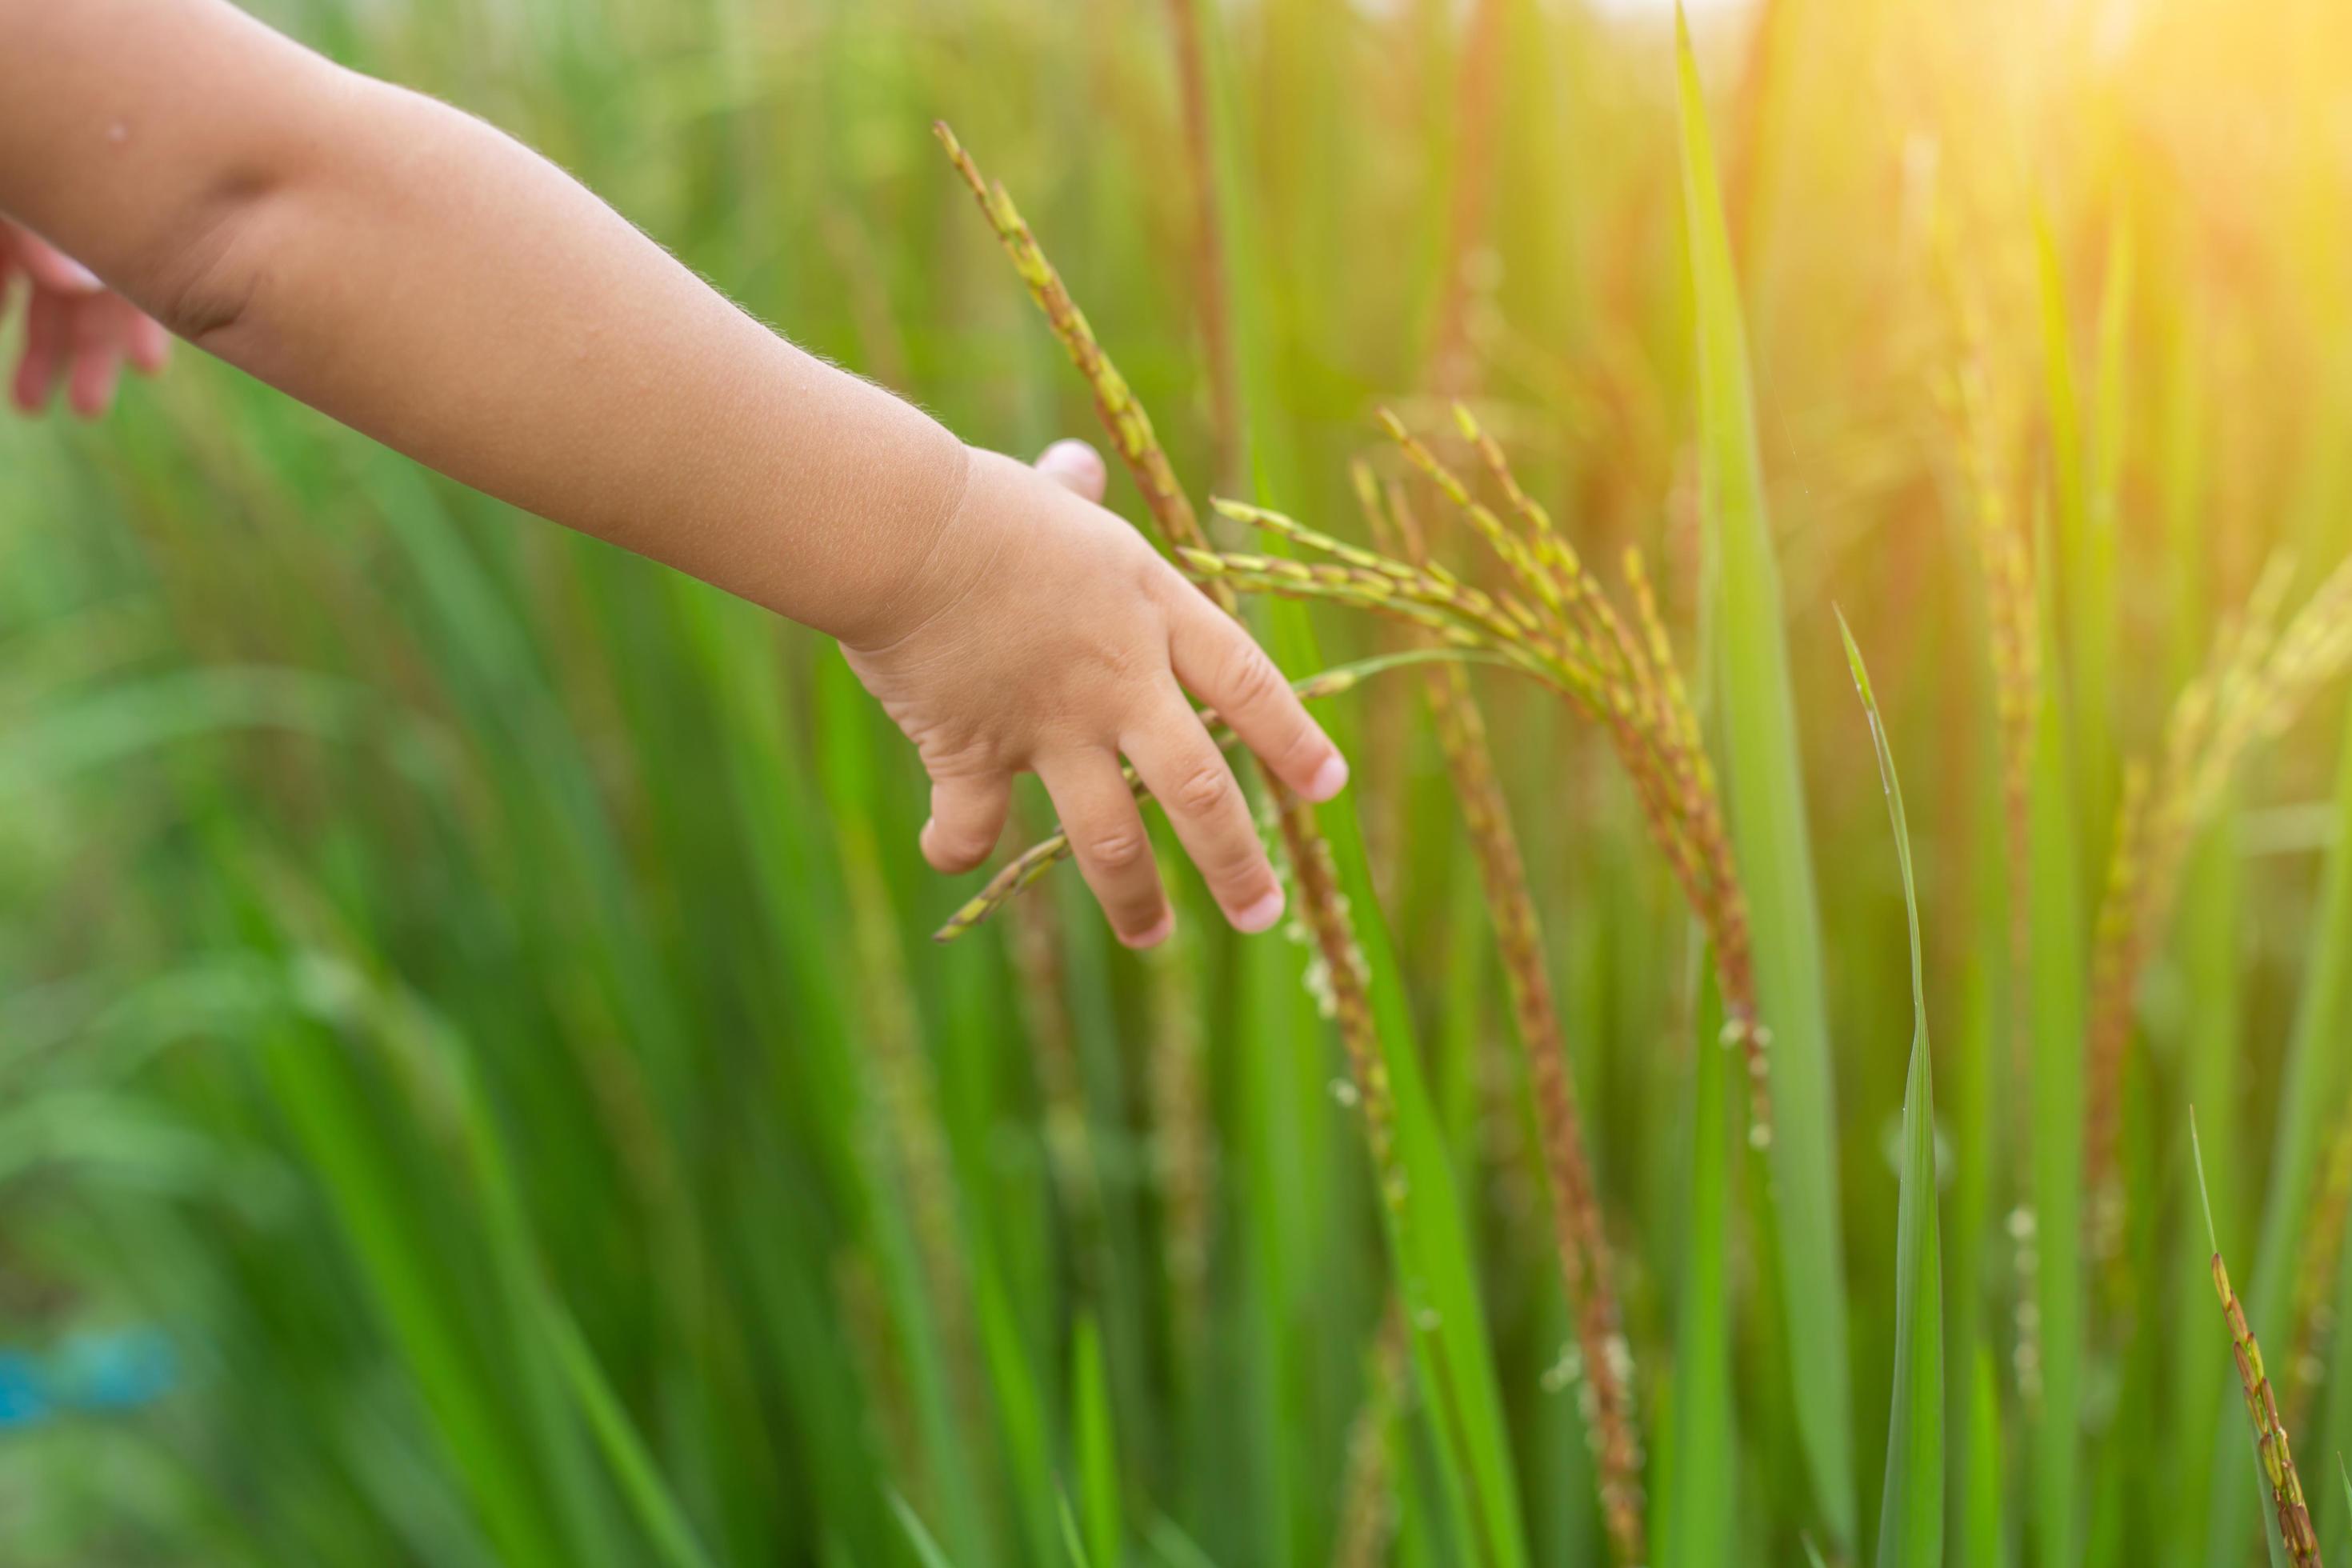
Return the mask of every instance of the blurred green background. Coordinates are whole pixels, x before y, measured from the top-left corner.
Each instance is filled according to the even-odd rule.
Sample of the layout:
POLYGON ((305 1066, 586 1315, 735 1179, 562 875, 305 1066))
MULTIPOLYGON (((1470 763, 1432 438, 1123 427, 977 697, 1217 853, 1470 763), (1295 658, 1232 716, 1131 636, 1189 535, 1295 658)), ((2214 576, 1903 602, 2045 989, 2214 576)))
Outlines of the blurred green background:
MULTIPOLYGON (((1305 949, 1230 938, 1188 869, 1180 936, 1140 958, 1111 943, 1074 875, 950 947, 928 936, 978 879, 950 885, 914 852, 924 788, 911 753, 824 642, 699 585, 508 511, 184 353, 104 424, 0 424, 0 1563, 961 1564, 1475 1562, 1429 1402, 1378 1348, 1392 1293, 1360 1118, 1305 949)), ((1868 732, 1839 649, 1832 605, 1853 622, 1886 707, 1921 872, 1938 1107, 1950 1560, 2242 1563, 2260 1559, 2229 1344, 2207 1275, 2186 1108, 2198 1109, 2221 1243, 2237 1264, 2332 1553, 2347 1551, 2336 1451, 2352 1441, 2352 1377, 2333 1379, 2346 1124, 2352 790, 2335 784, 2340 689, 2326 688, 2195 837, 2178 913, 2155 939, 2119 1093, 2126 1219, 2086 1264, 2080 1346, 2036 1348, 2018 1148, 2048 1067, 2082 1043, 2013 1035, 2000 752, 1970 471, 1948 386, 1964 365, 1991 377, 2013 458, 2011 504, 2084 547, 2044 551, 2080 811, 2079 946, 2102 885, 2124 759, 2159 749, 2166 707, 2282 549, 2312 583, 2346 553, 2352 421, 2352 20, 2322 1, 1764 0, 1694 19, 1754 369, 1821 893, 1843 1273, 1801 1287, 1843 1308, 1850 1384, 1826 1395, 1794 1375, 1769 1183, 1739 1162, 1713 1373, 1689 1363, 1702 1052, 1694 937, 1601 738, 1549 694, 1482 671, 1480 691, 1546 925, 1607 1226, 1654 1500, 1696 1451, 1701 1375, 1720 1383, 1721 1485, 1736 1562, 1854 1561, 1870 1551, 1895 1359, 1898 1131, 1910 1036, 1901 893, 1868 732), (1801 1404, 1843 1428, 1847 1462, 1810 1469, 1801 1404), (2017 1352, 2081 1363, 2062 1410, 2017 1352)), ((1468 395, 1589 559, 1638 543, 1687 653, 1701 626, 1698 409, 1670 10, 1566 0, 447 0, 254 8, 333 58, 471 109, 551 155, 690 265, 797 341, 919 399, 968 439, 1022 452, 1097 432, 1065 363, 929 132, 944 117, 1006 183, 1145 402, 1194 495, 1247 494, 1352 537, 1350 458, 1379 454, 1375 405, 1444 423, 1438 392, 1468 395), (1202 45, 1201 136, 1187 133, 1180 38, 1202 45)), ((1540 1563, 1606 1561, 1522 1058, 1474 868, 1417 681, 1389 679, 1325 711, 1356 762, 1350 795, 1475 1261, 1521 1517, 1505 1528, 1540 1563)), ((1388 627, 1318 610, 1323 656, 1392 646, 1388 627)), ((1051 826, 1032 791, 1015 814, 1024 842, 1051 826)))

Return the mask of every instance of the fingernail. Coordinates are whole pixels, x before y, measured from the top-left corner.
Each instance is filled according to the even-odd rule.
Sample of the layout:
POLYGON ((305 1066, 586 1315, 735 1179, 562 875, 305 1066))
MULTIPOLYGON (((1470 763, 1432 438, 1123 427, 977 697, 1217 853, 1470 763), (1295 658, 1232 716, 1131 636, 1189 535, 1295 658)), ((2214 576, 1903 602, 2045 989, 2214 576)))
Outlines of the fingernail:
POLYGON ((1231 913, 1231 922, 1236 930, 1244 933, 1255 934, 1270 929, 1281 918, 1285 906, 1285 900, 1280 889, 1268 892, 1245 908, 1231 913))
POLYGON ((102 288, 102 281, 95 273, 79 262, 60 254, 58 258, 59 271, 69 287, 87 291, 96 291, 102 288))
POLYGON ((1133 935, 1120 934, 1118 940, 1127 947, 1136 950, 1147 949, 1157 945, 1171 934, 1174 922, 1172 910, 1164 910, 1158 920, 1142 932, 1133 935))
POLYGON ((1349 777, 1349 768, 1343 756, 1334 752, 1320 766, 1307 784, 1305 794, 1310 802, 1320 803, 1333 799, 1345 788, 1349 777))

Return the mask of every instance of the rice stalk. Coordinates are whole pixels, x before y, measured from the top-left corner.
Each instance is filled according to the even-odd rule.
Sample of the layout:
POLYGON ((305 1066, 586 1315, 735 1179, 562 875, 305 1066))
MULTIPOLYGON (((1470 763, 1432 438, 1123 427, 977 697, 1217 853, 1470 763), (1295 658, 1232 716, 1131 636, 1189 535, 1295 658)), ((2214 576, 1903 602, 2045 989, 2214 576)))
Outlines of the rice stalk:
POLYGON ((872 1100, 860 1108, 855 1134, 860 1155, 893 1213, 877 1239, 877 1251, 899 1292, 898 1313, 903 1322, 900 1353, 916 1377, 932 1385, 923 1410, 926 1459, 938 1472, 934 1484, 950 1508, 950 1526, 960 1533, 966 1521, 953 1451, 985 1405, 977 1353, 978 1332, 971 1315, 972 1280, 953 1163, 932 1062, 925 1052, 877 847, 863 826, 842 838, 841 863, 848 905, 851 951, 864 973, 894 978, 867 991, 863 1008, 861 1041, 870 1073, 872 1100))
MULTIPOLYGON (((1308 975, 1339 1030, 1364 1118, 1376 1188, 1398 1278, 1413 1312, 1411 1348, 1433 1414, 1440 1479, 1451 1499, 1465 1553, 1508 1568, 1525 1562, 1520 1505, 1469 1240, 1456 1201, 1450 1163, 1421 1074, 1409 1020, 1391 987, 1376 998, 1342 885, 1366 886, 1361 853, 1350 832, 1344 873, 1310 806, 1269 777, 1267 783, 1297 894, 1293 907, 1318 957, 1308 975)), ((1139 404, 1109 362, 1002 185, 990 186, 943 123, 937 132, 1067 353, 1087 380, 1107 430, 1143 490, 1165 545, 1200 552, 1208 542, 1139 404)), ((1230 614, 1239 598, 1228 584, 1210 584, 1205 591, 1230 614)), ((1386 934, 1375 912, 1369 931, 1385 963, 1386 934)), ((1342 823, 1353 820, 1342 802, 1334 808, 1342 823)))
POLYGON ((2289 1388, 2289 1426, 2301 1427, 2310 1399, 2327 1374, 2322 1348, 2335 1328, 2333 1307, 2328 1299, 2342 1258, 2347 1214, 2352 1214, 2352 1119, 2339 1119, 2328 1152, 2298 1258, 2298 1272, 2290 1322, 2297 1338, 2289 1388))
MULTIPOLYGON (((1988 655, 1992 672, 2002 821, 2002 858, 2007 910, 2010 1068, 2016 1082, 2032 1082, 2032 795, 2043 677, 2033 544, 2014 498, 2011 454, 2014 421, 1996 391, 1989 312, 1981 290, 1962 276, 1952 254, 1949 232, 1939 230, 1938 268, 1960 340, 1959 361, 1940 394, 1957 430, 1972 517, 1969 533, 1978 555, 1986 592, 1988 655)), ((2031 1140, 2013 1133, 2018 1203, 2010 1218, 2017 1286, 2012 1365, 2019 1387, 2031 1404, 2041 1396, 2040 1314, 2035 1309, 2040 1267, 2039 1229, 2032 1197, 2031 1140)))
POLYGON ((1490 595, 1438 564, 1414 564, 1343 542, 1270 510, 1219 500, 1218 510, 1332 559, 1317 562, 1244 553, 1181 551, 1179 557, 1194 577, 1251 592, 1326 600, 1400 618, 1450 645, 1508 665, 1561 694, 1579 715, 1604 728, 1633 787, 1648 829, 1711 942, 1725 1000, 1727 1040, 1744 1047, 1748 1072, 1753 1142, 1769 1146, 1772 1121, 1766 1056, 1769 1032, 1758 1019, 1747 908, 1713 773, 1640 556, 1629 550, 1623 573, 1633 612, 1629 624, 1542 509, 1520 489, 1503 453, 1465 408, 1456 405, 1456 418, 1512 511, 1507 523, 1390 413, 1381 422, 1404 456, 1471 524, 1522 591, 1490 595))
POLYGON ((1148 1100, 1151 1113, 1150 1165, 1163 1206, 1164 1252, 1173 1296, 1171 1324, 1178 1345, 1191 1348, 1208 1313, 1210 1246, 1217 1161, 1212 1109, 1208 1101, 1206 1045, 1196 1005, 1200 989, 1196 944, 1178 942, 1162 944, 1146 962, 1150 1006, 1155 1041, 1148 1064, 1148 1100))
POLYGON ((1457 398, 1468 394, 1476 367, 1474 347, 1474 310, 1478 296, 1475 276, 1484 247, 1495 153, 1495 132, 1503 100, 1496 89, 1506 45, 1507 8, 1501 0, 1477 0, 1467 21, 1455 82, 1456 144, 1445 241, 1441 264, 1441 293, 1428 360, 1433 388, 1441 397, 1457 398))
MULTIPOLYGON (((2323 1568, 2319 1545, 2294 1459, 2288 1436, 2259 1347, 2232 1288, 2220 1247, 2208 1199, 2205 1217, 2212 1244, 2211 1276, 2231 1337, 2248 1416, 2252 1426, 2262 1468, 2274 1507, 2279 1532, 2294 1568, 2323 1568)), ((2191 1144, 2203 1194, 2201 1152, 2198 1150, 2192 1117, 2191 1144)))
MULTIPOLYGON (((1996 404, 1985 306, 1973 290, 1960 290, 1956 308, 1961 316, 1962 360, 1944 393, 1959 429, 1961 450, 1974 515, 1971 532, 1984 574, 1988 599, 1990 656, 1994 676, 1997 725, 2000 734, 2013 969, 2021 974, 2030 941, 2028 833, 2032 759, 2042 676, 2036 624, 2037 593, 2031 541, 2012 499, 2006 421, 1996 404)), ((2021 1054, 2026 1034, 2021 1025, 2012 1034, 2021 1054)))
POLYGON ((2249 749, 2285 729, 2315 689, 2352 662, 2352 562, 2336 569, 2284 629, 2276 622, 2289 574, 2282 563, 2265 572, 2235 626, 2222 629, 2206 670, 2181 692, 2168 721, 2163 756, 2153 770, 2137 762, 2128 769, 2098 922, 2089 1041, 2084 1184, 2093 1196, 2092 1243, 2096 1256, 2111 1256, 2119 1238, 2125 1196, 2116 1169, 2124 1062, 2133 1028, 2136 993, 2153 944, 2169 921, 2187 854, 2221 804, 2227 784, 2249 749))
POLYGON ((1027 900, 1012 924, 1007 943, 1009 959, 1018 980, 1018 1004, 1034 1049, 1033 1055, 1041 1099, 1041 1136, 1054 1183, 1072 1205, 1074 1222, 1081 1233, 1092 1235, 1102 1219, 1102 1194, 1087 1159, 1087 1118, 1073 1024, 1064 994, 1065 971, 1063 935, 1050 900, 1027 900))
POLYGON ((1118 370, 1103 352, 1090 326, 1003 185, 988 182, 945 121, 935 121, 933 131, 966 183, 1072 363, 1086 380, 1101 422, 1141 490, 1155 523, 1170 545, 1204 545, 1195 513, 1159 442, 1149 416, 1118 370))
POLYGON ((1380 1321, 1367 1371, 1365 1394, 1348 1430, 1339 1521, 1332 1558, 1333 1568, 1380 1568, 1397 1526, 1396 1479, 1392 1468, 1394 1432, 1406 1392, 1407 1345, 1402 1311, 1392 1297, 1380 1321))
MULTIPOLYGON (((1002 184, 989 183, 943 121, 933 132, 967 184, 1065 351, 1088 384, 1099 417, 1137 483, 1166 543, 1180 550, 1204 550, 1209 542, 1139 401, 1101 348, 1083 314, 1002 184)), ((1300 887, 1299 912, 1330 976, 1333 1007, 1353 1070, 1363 1090, 1368 1128, 1384 1190, 1396 1185, 1389 1101, 1377 1034, 1361 980, 1361 959, 1349 919, 1328 879, 1328 858, 1309 806, 1265 773, 1284 844, 1300 887)), ((1031 860, 1034 849, 1013 868, 1016 890, 1049 868, 1053 857, 1031 860)), ((1230 614, 1238 603, 1231 589, 1211 583, 1205 591, 1230 614)), ((942 937, 960 927, 952 918, 942 937)))
MULTIPOLYGON (((1633 1369, 1560 1016, 1545 960, 1545 946, 1521 850, 1495 769, 1484 719, 1461 662, 1449 660, 1428 667, 1424 685, 1494 924, 1519 1041, 1528 1059, 1563 1286, 1574 1313, 1584 1390, 1585 1433, 1597 1467, 1603 1515, 1617 1561, 1631 1565, 1646 1562, 1641 1446, 1630 1386, 1633 1369)), ((1400 488, 1391 487, 1384 500, 1360 463, 1355 472, 1359 499, 1378 537, 1385 519, 1415 565, 1426 561, 1426 542, 1400 488)))

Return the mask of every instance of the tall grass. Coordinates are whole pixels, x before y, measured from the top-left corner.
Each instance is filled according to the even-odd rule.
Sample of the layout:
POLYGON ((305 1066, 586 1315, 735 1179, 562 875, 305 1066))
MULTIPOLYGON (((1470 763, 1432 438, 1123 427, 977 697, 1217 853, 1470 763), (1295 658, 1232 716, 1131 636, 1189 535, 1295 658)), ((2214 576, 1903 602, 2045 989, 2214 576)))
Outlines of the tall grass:
POLYGON ((920 772, 831 648, 698 585, 505 512, 192 355, 100 426, 0 426, 0 1557, 14 1563, 2246 1563, 2290 1502, 2280 1559, 2352 1556, 2352 1501, 2323 1477, 2352 1433, 2352 1262, 2336 1151, 2352 1097, 2352 755, 2342 729, 2352 216, 2333 104, 2352 22, 2321 2, 2083 8, 1774 4, 1693 18, 1561 4, 734 5, 618 0, 514 8, 283 0, 269 16, 338 57, 441 93, 541 144, 751 309, 1007 450, 1097 428, 1131 471, 1112 500, 1247 616, 1357 763, 1349 795, 1312 812, 1261 791, 1301 919, 1285 939, 1234 940, 1164 837, 1183 936, 1146 958, 1108 942, 1031 793, 998 867, 948 885, 919 866, 920 772), (2219 1325, 2194 1147, 2208 1165, 2212 1231, 2252 1246, 2219 1325), (927 131, 944 118, 985 163, 982 220, 927 131), (1428 549, 1358 529, 1357 470, 1428 549), (1870 658, 1856 715, 1832 601, 1870 658))

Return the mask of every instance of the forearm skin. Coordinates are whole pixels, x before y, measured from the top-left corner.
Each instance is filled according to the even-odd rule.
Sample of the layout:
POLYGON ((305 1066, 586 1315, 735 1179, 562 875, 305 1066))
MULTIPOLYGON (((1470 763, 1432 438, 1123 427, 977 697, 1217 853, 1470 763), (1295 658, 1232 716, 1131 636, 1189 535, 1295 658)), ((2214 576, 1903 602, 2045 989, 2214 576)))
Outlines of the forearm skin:
POLYGON ((968 468, 962 444, 908 404, 794 347, 733 306, 554 165, 481 121, 419 95, 342 70, 212 0, 0 0, 13 65, 0 64, 0 203, 203 348, 438 470, 542 516, 653 557, 847 641, 882 635, 955 512, 968 468))

